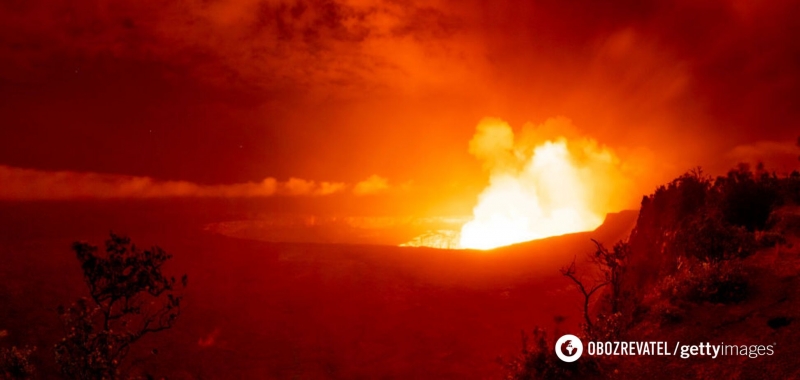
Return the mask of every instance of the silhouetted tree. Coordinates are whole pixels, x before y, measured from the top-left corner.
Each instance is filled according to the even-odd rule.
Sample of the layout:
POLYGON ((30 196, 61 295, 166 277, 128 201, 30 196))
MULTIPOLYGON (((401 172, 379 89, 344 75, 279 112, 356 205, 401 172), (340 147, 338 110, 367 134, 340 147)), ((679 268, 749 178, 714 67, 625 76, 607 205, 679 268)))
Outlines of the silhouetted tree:
MULTIPOLYGON (((141 250, 131 243, 129 238, 111 233, 105 245, 105 251, 102 255, 96 246, 81 242, 73 243, 73 249, 80 264, 92 299, 81 298, 68 308, 58 307, 67 335, 55 347, 56 360, 63 375, 75 379, 117 379, 120 375, 119 367, 133 344, 146 335, 171 328, 180 314, 182 296, 175 293, 176 281, 174 277, 166 277, 162 272, 162 265, 172 257, 157 246, 147 250, 141 250)), ((188 282, 185 274, 180 281, 184 288, 188 282)))
POLYGON ((606 283, 611 286, 611 292, 609 296, 610 312, 613 314, 621 311, 621 305, 623 298, 622 277, 627 269, 627 262, 630 255, 630 245, 626 242, 617 242, 610 252, 602 243, 592 239, 596 246, 596 250, 594 254, 590 256, 590 260, 601 272, 606 283))
MULTIPOLYGON (((610 251, 601 243, 592 239, 596 247, 594 254, 589 255, 589 260, 600 273, 600 279, 596 278, 593 284, 590 284, 578 275, 575 260, 568 266, 561 269, 561 274, 570 279, 581 293, 584 299, 583 306, 583 315, 585 323, 585 332, 591 337, 596 337, 597 334, 606 335, 606 331, 599 331, 590 314, 590 306, 592 297, 603 287, 610 286, 611 290, 606 299, 609 307, 609 315, 599 314, 598 319, 603 323, 602 330, 607 330, 613 326, 607 326, 612 319, 618 322, 623 299, 622 277, 627 268, 627 264, 630 253, 630 246, 625 242, 618 242, 610 251)), ((616 332, 619 326, 613 327, 616 332)))
POLYGON ((584 297, 583 310, 583 316, 587 330, 592 330, 593 327, 593 323, 589 313, 589 308, 592 296, 600 289, 609 283, 606 281, 600 281, 591 286, 584 284, 584 280, 577 273, 576 263, 574 259, 569 266, 565 267, 560 270, 563 276, 567 277, 573 281, 578 289, 584 297))

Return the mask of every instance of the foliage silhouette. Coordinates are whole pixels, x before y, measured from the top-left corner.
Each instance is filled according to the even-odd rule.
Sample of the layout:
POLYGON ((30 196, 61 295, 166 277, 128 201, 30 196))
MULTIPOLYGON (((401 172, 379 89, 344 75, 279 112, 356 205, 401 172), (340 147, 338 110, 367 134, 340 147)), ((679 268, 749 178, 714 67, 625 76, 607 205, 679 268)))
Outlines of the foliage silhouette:
POLYGON ((549 339, 545 330, 537 327, 530 336, 523 331, 521 334, 522 344, 521 354, 501 364, 505 367, 506 373, 505 380, 559 379, 577 378, 575 379, 594 378, 600 374, 600 366, 595 357, 587 355, 574 362, 567 363, 558 358, 555 353, 555 341, 549 339))
POLYGON ((32 354, 36 348, 27 347, 19 348, 15 347, 0 349, 0 379, 7 380, 19 380, 31 378, 34 374, 35 370, 30 360, 32 354))
MULTIPOLYGON (((768 248, 787 243, 784 234, 800 231, 796 210, 800 203, 800 172, 795 171, 784 178, 768 173, 760 163, 754 171, 746 164, 742 164, 714 180, 697 168, 656 189, 653 194, 643 197, 638 218, 628 240, 616 244, 611 251, 595 240, 596 251, 587 258, 588 265, 579 276, 575 260, 561 270, 561 274, 569 278, 582 294, 583 336, 594 341, 646 340, 653 326, 664 327, 683 323, 685 317, 705 304, 724 305, 745 303, 754 295, 753 269, 745 264, 748 258, 768 248)), ((532 346, 524 335, 522 355, 506 364, 507 379, 557 378, 571 376, 607 378, 611 372, 628 368, 613 360, 594 361, 590 367, 569 370, 556 358, 543 330, 535 330, 532 346)))
MULTIPOLYGON (((131 243, 129 238, 111 233, 105 244, 105 251, 102 255, 96 246, 81 242, 73 243, 73 249, 80 264, 91 298, 81 298, 69 307, 59 307, 59 311, 67 336, 55 345, 56 360, 63 375, 68 378, 79 379, 115 379, 121 377, 120 368, 132 345, 144 336, 171 328, 180 314, 182 295, 176 294, 177 283, 174 277, 166 277, 162 272, 162 266, 172 257, 159 247, 141 250, 131 243)), ((179 284, 184 288, 187 284, 187 276, 183 275, 179 284)))

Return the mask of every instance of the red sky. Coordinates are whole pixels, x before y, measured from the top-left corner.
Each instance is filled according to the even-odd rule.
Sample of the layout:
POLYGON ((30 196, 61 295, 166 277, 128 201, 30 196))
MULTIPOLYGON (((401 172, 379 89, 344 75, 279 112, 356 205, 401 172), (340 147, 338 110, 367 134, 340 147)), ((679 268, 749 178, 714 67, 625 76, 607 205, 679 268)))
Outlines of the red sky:
POLYGON ((359 195, 359 182, 375 191, 407 191, 445 203, 457 199, 468 211, 487 178, 466 148, 478 122, 485 117, 500 117, 516 128, 559 116, 568 117, 581 132, 615 149, 622 156, 650 156, 646 187, 664 181, 698 164, 718 172, 741 160, 765 156, 796 164, 795 142, 800 134, 800 30, 800 3, 773 1, 530 1, 333 1, 60 1, 12 0, 0 3, 0 174, 23 184, 0 194, 13 199, 26 189, 20 178, 43 187, 54 186, 48 175, 71 181, 70 173, 106 184, 151 182, 176 187, 194 194, 322 194, 323 182, 333 186, 327 190, 359 195), (275 190, 246 188, 263 183, 265 178, 275 180, 275 190))

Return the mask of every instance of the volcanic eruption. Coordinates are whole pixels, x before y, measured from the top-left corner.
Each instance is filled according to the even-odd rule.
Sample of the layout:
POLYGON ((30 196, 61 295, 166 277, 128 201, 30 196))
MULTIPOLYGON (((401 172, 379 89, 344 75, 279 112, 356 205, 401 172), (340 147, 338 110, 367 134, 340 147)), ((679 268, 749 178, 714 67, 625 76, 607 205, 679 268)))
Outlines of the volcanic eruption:
MULTIPOLYGON (((482 162, 484 171, 489 174, 489 184, 480 194, 471 219, 463 225, 457 238, 457 248, 488 249, 536 239, 595 229, 602 223, 607 213, 621 210, 626 204, 632 180, 628 169, 612 149, 587 136, 582 136, 567 118, 552 118, 537 126, 528 122, 516 136, 508 122, 495 118, 485 118, 477 124, 476 132, 469 143, 469 152, 482 162)), ((452 241, 453 235, 441 237, 452 241)))

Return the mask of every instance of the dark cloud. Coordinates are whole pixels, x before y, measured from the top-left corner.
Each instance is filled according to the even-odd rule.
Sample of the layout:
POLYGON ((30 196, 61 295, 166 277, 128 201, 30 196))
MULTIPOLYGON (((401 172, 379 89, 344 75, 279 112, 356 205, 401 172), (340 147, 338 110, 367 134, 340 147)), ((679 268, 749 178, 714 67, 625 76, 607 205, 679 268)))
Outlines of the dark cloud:
POLYGON ((210 184, 256 181, 266 177, 324 178, 353 183, 373 173, 383 173, 393 182, 414 181, 440 189, 465 188, 481 181, 480 167, 466 150, 476 123, 485 116, 501 117, 514 126, 564 115, 586 134, 621 151, 646 149, 664 165, 664 178, 698 164, 713 163, 736 147, 763 141, 793 141, 797 138, 800 89, 799 5, 794 2, 716 1, 540 1, 532 2, 315 0, 285 1, 269 0, 150 2, 122 1, 11 1, 0 3, 0 164, 43 169, 114 173, 210 184))

